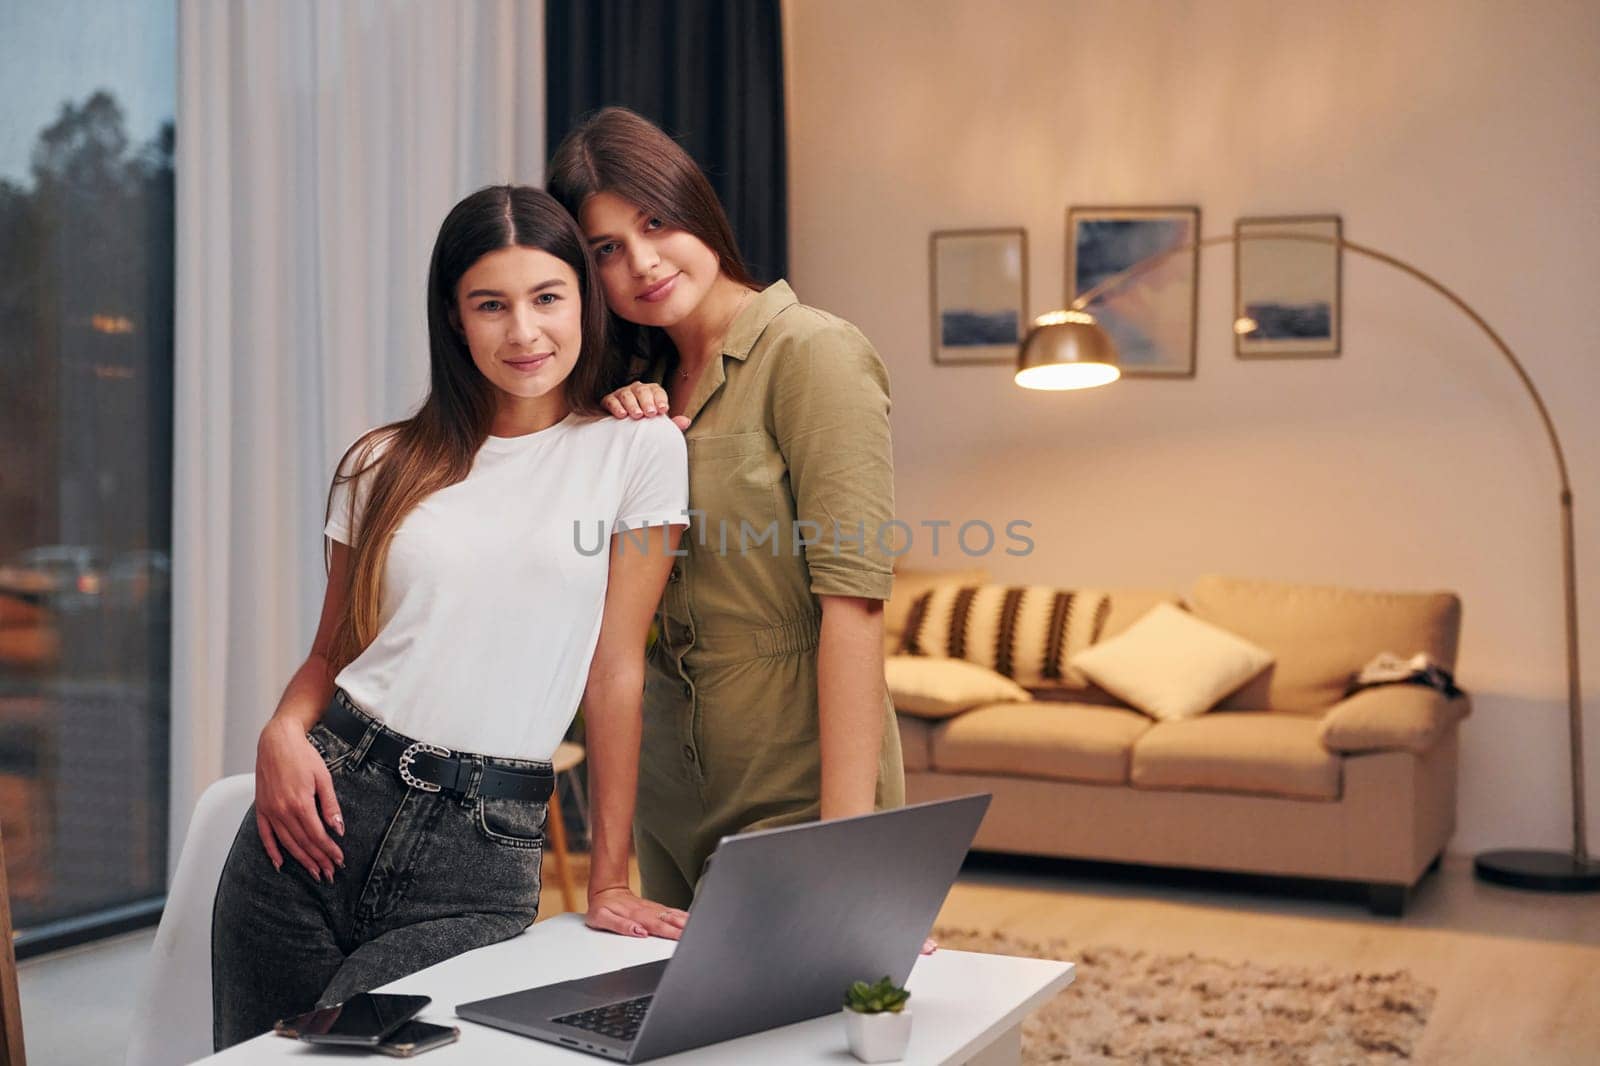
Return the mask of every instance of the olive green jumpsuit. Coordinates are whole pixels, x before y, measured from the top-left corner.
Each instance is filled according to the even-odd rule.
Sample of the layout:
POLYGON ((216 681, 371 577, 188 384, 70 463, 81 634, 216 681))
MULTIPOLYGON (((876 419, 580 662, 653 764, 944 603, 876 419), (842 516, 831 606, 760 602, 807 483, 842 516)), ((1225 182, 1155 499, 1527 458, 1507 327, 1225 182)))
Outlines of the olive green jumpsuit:
MULTIPOLYGON (((645 897, 673 906, 688 907, 705 862, 723 835, 817 819, 821 787, 817 663, 822 594, 886 600, 891 592, 894 509, 887 373, 866 337, 849 323, 800 303, 781 280, 750 299, 728 330, 721 356, 706 366, 686 408, 691 517, 660 606, 658 638, 649 654, 635 839, 645 897)), ((903 767, 893 708, 885 692, 877 805, 897 806, 904 802, 903 767)), ((667 368, 656 366, 645 375, 660 382, 667 368)))

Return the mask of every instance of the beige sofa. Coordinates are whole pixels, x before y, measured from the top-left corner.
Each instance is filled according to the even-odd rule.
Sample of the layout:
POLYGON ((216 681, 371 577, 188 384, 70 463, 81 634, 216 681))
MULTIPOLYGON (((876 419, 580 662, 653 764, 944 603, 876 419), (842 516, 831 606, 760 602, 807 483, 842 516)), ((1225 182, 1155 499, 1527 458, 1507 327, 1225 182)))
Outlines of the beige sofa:
MULTIPOLYGON (((1441 854, 1455 825, 1458 723, 1469 713, 1469 700, 1413 685, 1386 685, 1345 696, 1357 671, 1377 653, 1427 653, 1454 670, 1461 605, 1452 593, 1387 593, 1203 576, 1185 599, 1151 590, 1112 590, 1100 640, 1116 636, 1159 602, 1181 603, 1198 617, 1272 651, 1275 665, 1210 712, 1182 721, 1154 721, 1094 686, 1036 694, 1035 701, 981 705, 942 721, 899 715, 909 800, 915 802, 986 790, 994 799, 974 846, 985 851, 1361 882, 1374 913, 1400 914, 1410 890, 1441 854)), ((904 574, 885 613, 889 645, 896 649, 912 601, 940 576, 904 574)))

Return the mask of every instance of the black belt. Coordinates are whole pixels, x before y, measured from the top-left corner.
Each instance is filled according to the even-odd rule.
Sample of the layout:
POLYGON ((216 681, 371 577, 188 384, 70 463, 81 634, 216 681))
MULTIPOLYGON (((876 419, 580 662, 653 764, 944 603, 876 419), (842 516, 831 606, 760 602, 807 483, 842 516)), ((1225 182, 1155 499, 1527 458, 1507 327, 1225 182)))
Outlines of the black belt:
MULTIPOLYGON (((363 757, 398 773, 406 784, 426 792, 465 794, 476 764, 484 766, 476 793, 484 798, 547 802, 554 789, 553 769, 510 768, 497 758, 452 752, 440 746, 419 742, 381 725, 363 757)), ((352 745, 359 745, 375 721, 349 704, 341 692, 336 692, 321 721, 334 735, 352 745)))

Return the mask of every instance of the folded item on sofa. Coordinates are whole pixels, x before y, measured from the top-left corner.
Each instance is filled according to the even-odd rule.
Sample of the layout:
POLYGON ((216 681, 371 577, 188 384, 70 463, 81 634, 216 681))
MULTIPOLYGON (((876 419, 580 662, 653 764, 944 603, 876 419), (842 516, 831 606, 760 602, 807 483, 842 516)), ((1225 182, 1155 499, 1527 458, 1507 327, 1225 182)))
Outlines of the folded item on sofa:
POLYGON ((1392 652, 1383 652, 1374 657, 1358 673, 1349 691, 1353 693, 1373 686, 1387 684, 1414 684, 1426 686, 1453 698, 1460 695, 1461 691, 1455 684, 1451 673, 1425 652, 1418 652, 1407 660, 1392 652))

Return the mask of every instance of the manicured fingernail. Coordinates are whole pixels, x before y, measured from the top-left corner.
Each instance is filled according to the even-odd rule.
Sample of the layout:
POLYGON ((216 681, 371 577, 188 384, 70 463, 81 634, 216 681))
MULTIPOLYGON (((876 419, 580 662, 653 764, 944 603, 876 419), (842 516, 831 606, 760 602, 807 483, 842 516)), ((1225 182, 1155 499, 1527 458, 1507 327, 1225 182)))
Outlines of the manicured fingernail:
POLYGON ((345 825, 341 815, 335 815, 333 819, 333 825, 336 831, 342 836, 345 832, 345 825))
POLYGON ((634 926, 634 935, 637 936, 642 937, 647 935, 647 931, 641 926, 634 926))

